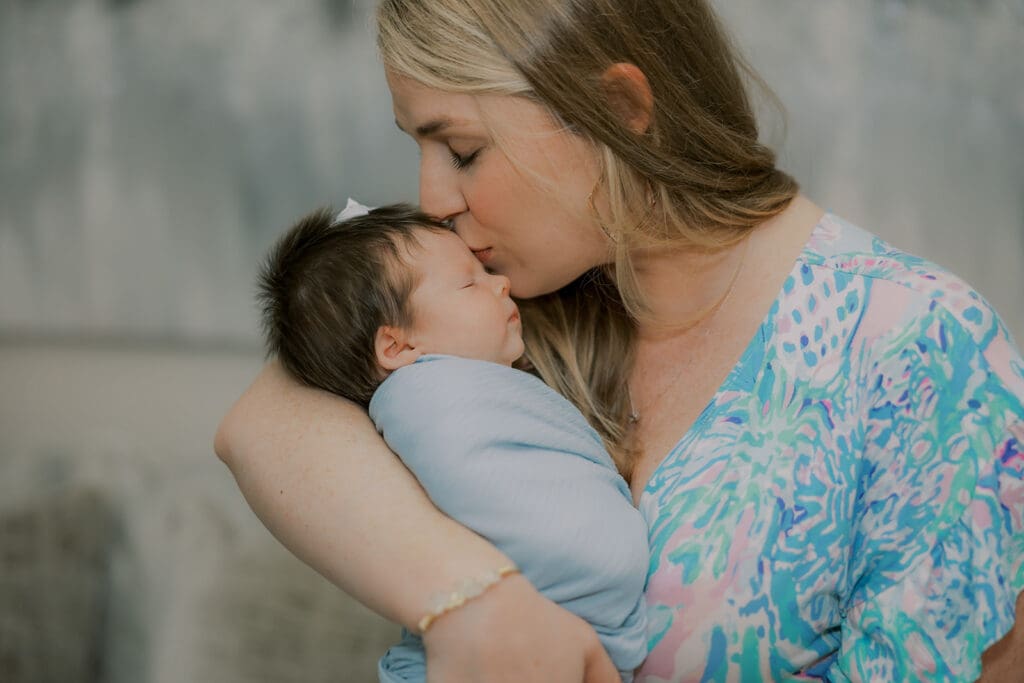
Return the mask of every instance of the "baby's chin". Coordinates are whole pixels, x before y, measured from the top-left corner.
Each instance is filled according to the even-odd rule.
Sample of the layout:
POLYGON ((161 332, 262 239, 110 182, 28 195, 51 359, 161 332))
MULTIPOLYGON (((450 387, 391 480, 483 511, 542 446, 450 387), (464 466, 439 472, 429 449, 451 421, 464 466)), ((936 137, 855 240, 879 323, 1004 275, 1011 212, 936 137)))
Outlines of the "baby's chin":
POLYGON ((523 354, 521 353, 514 357, 508 356, 498 357, 487 359, 497 364, 503 365, 507 367, 514 367, 515 363, 521 358, 523 354))
POLYGON ((514 367, 517 361, 518 361, 522 358, 524 354, 523 350, 519 350, 518 353, 513 353, 497 354, 489 358, 482 360, 487 360, 491 362, 509 367, 514 367))
POLYGON ((506 363, 502 363, 514 368, 518 360, 519 361, 522 359, 525 353, 525 344, 521 337, 517 337, 517 344, 515 345, 511 355, 511 359, 506 363))

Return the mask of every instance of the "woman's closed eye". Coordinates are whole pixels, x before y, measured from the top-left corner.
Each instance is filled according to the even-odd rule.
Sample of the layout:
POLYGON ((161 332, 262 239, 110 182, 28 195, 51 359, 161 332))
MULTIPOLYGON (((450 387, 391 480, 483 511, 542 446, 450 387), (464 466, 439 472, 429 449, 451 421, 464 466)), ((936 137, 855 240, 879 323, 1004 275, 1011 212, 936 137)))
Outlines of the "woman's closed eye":
POLYGON ((461 170, 466 168, 472 164, 476 159, 480 152, 480 148, 469 154, 464 155, 460 154, 453 149, 449 148, 452 165, 457 169, 461 170))

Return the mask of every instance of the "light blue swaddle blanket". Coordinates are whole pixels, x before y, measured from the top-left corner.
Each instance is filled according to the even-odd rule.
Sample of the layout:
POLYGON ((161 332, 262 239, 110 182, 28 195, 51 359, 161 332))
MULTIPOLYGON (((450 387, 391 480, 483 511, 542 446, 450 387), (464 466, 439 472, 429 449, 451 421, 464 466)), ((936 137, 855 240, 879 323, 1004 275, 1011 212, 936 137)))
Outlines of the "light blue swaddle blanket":
MULTIPOLYGON (((415 475, 439 510, 491 541, 510 558, 543 595, 591 623, 626 683, 647 655, 646 618, 643 596, 648 561, 647 526, 632 504, 628 486, 616 470, 599 437, 574 406, 533 375, 494 363, 430 354, 392 373, 373 394, 369 413, 388 444, 415 475)), ((403 631, 403 639, 380 659, 379 678, 384 683, 425 680, 425 655, 420 637, 403 631)))

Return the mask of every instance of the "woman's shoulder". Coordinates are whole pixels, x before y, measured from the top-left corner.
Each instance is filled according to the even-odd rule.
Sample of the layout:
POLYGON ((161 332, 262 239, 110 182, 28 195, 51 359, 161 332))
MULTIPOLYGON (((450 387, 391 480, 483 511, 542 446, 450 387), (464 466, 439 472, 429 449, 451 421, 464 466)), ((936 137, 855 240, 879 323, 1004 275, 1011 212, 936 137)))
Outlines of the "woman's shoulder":
POLYGON ((812 279, 810 273, 816 270, 827 272, 834 288, 855 290, 870 298, 870 307, 864 309, 891 329, 900 327, 899 322, 914 322, 916 327, 924 317, 942 318, 945 324, 958 326, 979 346, 986 347, 997 337, 1009 339, 1010 335, 997 313, 981 294, 962 278, 934 262, 898 249, 876 235, 828 211, 821 219, 803 251, 798 269, 803 280, 812 279))
POLYGON ((965 368, 979 381, 999 383, 1016 404, 1024 400, 1024 360, 1008 329, 988 302, 963 279, 928 260, 896 248, 875 235, 828 212, 818 222, 788 278, 771 319, 766 355, 797 375, 822 378, 829 367, 867 383, 884 374, 937 370, 940 366, 965 368))

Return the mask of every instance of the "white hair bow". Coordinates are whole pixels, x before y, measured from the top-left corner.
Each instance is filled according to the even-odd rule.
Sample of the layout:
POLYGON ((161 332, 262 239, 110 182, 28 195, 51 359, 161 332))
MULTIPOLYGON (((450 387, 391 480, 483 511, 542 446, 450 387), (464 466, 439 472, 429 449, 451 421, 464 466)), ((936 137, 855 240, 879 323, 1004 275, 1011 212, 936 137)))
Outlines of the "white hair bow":
POLYGON ((365 206, 355 201, 351 198, 348 198, 346 206, 335 218, 335 222, 340 222, 348 219, 366 215, 374 208, 365 206))

